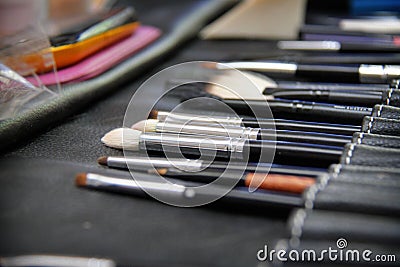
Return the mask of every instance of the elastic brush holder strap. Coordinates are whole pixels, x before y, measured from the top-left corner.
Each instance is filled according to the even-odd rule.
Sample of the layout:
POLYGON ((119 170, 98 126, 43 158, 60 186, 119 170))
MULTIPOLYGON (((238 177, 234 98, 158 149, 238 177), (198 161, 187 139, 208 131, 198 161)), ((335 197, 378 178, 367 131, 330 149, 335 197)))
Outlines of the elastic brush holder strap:
POLYGON ((352 142, 356 144, 361 144, 373 146, 391 148, 395 148, 400 149, 400 137, 396 136, 380 135, 376 134, 360 133, 356 132, 358 133, 354 133, 353 137, 352 142))
POLYGON ((386 105, 375 105, 373 110, 372 115, 373 117, 377 117, 389 119, 399 119, 400 117, 400 108, 390 106, 386 105))
POLYGON ((400 120, 392 119, 386 119, 377 117, 365 116, 362 123, 362 132, 368 133, 375 134, 385 135, 400 136, 400 120))

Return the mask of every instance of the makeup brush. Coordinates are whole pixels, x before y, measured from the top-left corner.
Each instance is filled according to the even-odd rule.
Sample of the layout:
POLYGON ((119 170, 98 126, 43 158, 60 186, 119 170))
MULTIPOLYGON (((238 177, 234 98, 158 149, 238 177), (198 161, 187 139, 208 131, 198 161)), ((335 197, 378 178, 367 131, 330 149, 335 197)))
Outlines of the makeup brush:
MULTIPOLYGON (((372 108, 359 106, 337 105, 333 104, 294 100, 281 99, 270 100, 266 100, 264 95, 258 94, 259 100, 254 95, 251 100, 240 94, 236 95, 236 97, 232 99, 232 93, 228 90, 220 86, 209 86, 203 87, 206 92, 210 94, 209 98, 216 99, 233 109, 238 114, 254 116, 254 113, 259 114, 265 114, 269 107, 275 117, 278 118, 302 120, 316 121, 335 122, 338 120, 343 121, 343 123, 359 125, 363 117, 372 113, 372 108)), ((178 90, 186 91, 186 96, 180 100, 184 102, 189 99, 200 97, 205 98, 204 92, 199 94, 201 86, 194 88, 194 85, 188 86, 185 85, 178 88, 178 90)), ((209 108, 214 110, 218 108, 215 101, 201 101, 192 103, 192 106, 200 108, 209 108)), ((235 90, 239 93, 240 90, 235 90)))
MULTIPOLYGON (((247 189, 239 187, 232 190, 226 194, 226 189, 216 186, 208 186, 207 191, 190 187, 180 186, 178 181, 175 182, 176 186, 161 182, 146 182, 145 180, 148 176, 142 174, 140 185, 135 181, 131 179, 124 179, 92 173, 81 173, 76 176, 75 181, 76 186, 125 194, 137 196, 146 196, 143 190, 147 192, 156 192, 160 196, 167 197, 176 203, 186 203, 189 199, 196 200, 205 196, 209 199, 212 196, 217 199, 223 196, 222 201, 237 205, 245 205, 251 207, 272 207, 287 208, 300 207, 304 205, 303 201, 299 196, 291 194, 278 194, 274 192, 270 192, 265 190, 258 190, 250 194, 247 189)), ((191 186, 200 186, 200 183, 191 183, 191 186)))
POLYGON ((254 140, 248 140, 241 138, 235 138, 200 136, 190 136, 171 134, 144 133, 130 128, 118 128, 107 133, 101 140, 106 145, 113 148, 135 151, 152 151, 158 153, 183 153, 183 155, 198 158, 203 155, 226 159, 231 158, 241 160, 245 160, 247 155, 250 161, 261 162, 270 162, 272 158, 270 152, 275 148, 275 160, 282 161, 291 159, 302 164, 314 164, 321 165, 333 163, 337 163, 342 153, 342 149, 338 147, 325 146, 312 144, 308 144, 284 142, 270 142, 254 140))
POLYGON ((395 106, 400 106, 399 99, 400 92, 397 88, 397 85, 390 86, 385 84, 339 84, 329 83, 280 81, 276 81, 266 76, 254 72, 242 71, 243 75, 247 78, 229 75, 219 73, 213 76, 208 84, 198 83, 191 83, 191 81, 182 81, 168 80, 169 88, 174 88, 174 95, 182 99, 189 99, 194 96, 199 97, 208 95, 200 93, 205 92, 223 99, 235 99, 258 100, 262 101, 269 100, 289 99, 351 105, 364 106, 370 107, 376 104, 388 103, 390 102, 395 106), (249 90, 248 78, 257 88, 256 90, 249 90), (218 84, 227 85, 228 90, 218 84), (192 95, 186 91, 190 90, 194 90, 192 95), (185 90, 178 90, 181 88, 185 90))
POLYGON ((224 175, 223 172, 212 170, 204 171, 193 173, 180 171, 173 168, 165 168, 161 169, 157 169, 157 173, 163 176, 195 182, 208 183, 216 181, 216 185, 223 185, 227 183, 229 184, 233 181, 238 181, 238 186, 244 186, 248 187, 252 184, 260 184, 259 188, 262 189, 274 191, 279 191, 300 194, 306 189, 315 183, 315 179, 308 177, 289 175, 276 174, 256 173, 247 173, 243 174, 239 172, 235 174, 231 173, 224 175), (219 177, 218 181, 215 180, 219 177))
MULTIPOLYGON (((306 119, 312 121, 335 122, 340 121, 343 123, 359 125, 364 117, 372 114, 373 109, 368 107, 353 106, 330 104, 292 100, 281 100, 268 101, 268 106, 272 111, 274 116, 279 118, 298 119, 306 119)), ((233 100, 225 99, 221 101, 239 114, 263 114, 262 111, 265 111, 267 105, 265 101, 249 100, 233 100)))
POLYGON ((228 62, 211 64, 211 63, 204 64, 205 67, 217 69, 221 70, 226 69, 235 69, 240 70, 262 72, 262 73, 301 77, 316 78, 323 79, 324 81, 331 80, 335 81, 337 80, 353 82, 370 83, 389 83, 394 79, 400 79, 400 66, 394 65, 367 65, 369 64, 353 65, 311 64, 304 64, 288 63, 276 61, 267 61, 259 62, 243 61, 241 62, 228 62))
POLYGON ((351 42, 346 41, 320 40, 298 40, 296 41, 278 41, 277 46, 280 50, 299 51, 338 52, 394 52, 392 53, 400 52, 400 46, 395 44, 392 42, 375 42, 369 43, 357 41, 352 40, 351 42))
POLYGON ((270 119, 256 118, 248 116, 234 117, 212 114, 208 115, 196 110, 191 110, 186 113, 168 112, 164 111, 152 110, 149 116, 150 119, 156 119, 160 121, 171 121, 185 123, 189 121, 200 125, 205 125, 218 123, 218 124, 239 126, 243 125, 248 127, 268 129, 287 130, 311 132, 316 132, 352 136, 354 132, 361 131, 361 127, 353 125, 336 124, 316 122, 299 121, 282 119, 270 119))
POLYGON ((128 169, 135 171, 141 171, 146 172, 151 168, 172 168, 193 173, 202 171, 207 169, 208 170, 224 171, 228 169, 232 171, 236 171, 259 172, 281 174, 296 175, 312 177, 316 177, 326 173, 326 169, 306 167, 264 163, 258 163, 230 162, 229 165, 223 161, 215 161, 210 162, 198 159, 194 160, 178 158, 149 157, 145 157, 137 155, 135 156, 127 157, 105 156, 98 158, 98 163, 111 168, 128 169))
POLYGON ((235 138, 243 138, 253 140, 263 140, 282 141, 328 145, 333 146, 343 146, 351 141, 352 137, 348 136, 308 132, 296 131, 278 130, 255 128, 236 126, 232 126, 216 124, 202 125, 192 124, 190 121, 186 124, 170 122, 159 122, 158 120, 150 119, 151 120, 141 121, 133 125, 131 128, 144 132, 173 133, 192 135, 200 135, 219 136, 235 138))

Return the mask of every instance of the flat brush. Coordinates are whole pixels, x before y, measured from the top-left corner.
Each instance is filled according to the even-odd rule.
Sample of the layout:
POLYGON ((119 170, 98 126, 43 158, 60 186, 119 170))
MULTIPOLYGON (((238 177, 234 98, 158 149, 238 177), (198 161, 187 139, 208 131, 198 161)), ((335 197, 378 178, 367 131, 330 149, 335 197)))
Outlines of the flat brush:
POLYGON ((181 122, 185 123, 189 121, 192 123, 196 123, 200 125, 207 124, 205 125, 216 123, 226 125, 240 126, 243 125, 248 127, 268 129, 287 130, 311 132, 316 132, 352 136, 354 132, 361 131, 361 127, 353 125, 336 124, 316 122, 299 121, 282 119, 270 119, 256 118, 248 116, 235 117, 212 115, 207 116, 206 114, 199 115, 199 113, 193 115, 193 109, 188 113, 181 113, 152 110, 149 117, 151 119, 157 119, 160 121, 167 121, 181 122))
POLYGON ((231 173, 226 175, 219 171, 210 170, 193 173, 180 171, 172 168, 168 169, 164 168, 165 169, 158 169, 157 173, 163 176, 179 179, 204 183, 208 183, 216 181, 217 185, 229 184, 235 181, 238 181, 238 186, 244 186, 248 187, 251 185, 259 185, 260 189, 275 191, 281 191, 283 192, 301 194, 306 189, 315 183, 315 179, 307 177, 277 174, 255 173, 247 173, 243 174, 239 172, 235 174, 231 173))
POLYGON ((193 124, 189 122, 185 124, 181 123, 165 122, 159 122, 158 120, 150 119, 151 120, 141 121, 133 125, 132 128, 143 132, 174 133, 193 135, 221 136, 235 138, 244 138, 252 140, 263 140, 282 141, 328 145, 333 146, 343 146, 351 141, 351 136, 336 135, 319 133, 296 131, 277 130, 256 128, 236 126, 230 126, 217 124, 201 125, 193 124))
POLYGON ((241 138, 211 137, 190 136, 169 134, 143 133, 139 131, 128 128, 118 128, 107 133, 101 140, 105 145, 115 148, 133 151, 152 151, 158 153, 176 153, 198 158, 203 155, 226 159, 231 158, 241 160, 246 160, 248 155, 250 161, 257 162, 271 162, 272 158, 271 152, 275 150, 274 159, 285 161, 289 159, 293 159, 308 164, 322 164, 337 163, 342 153, 342 148, 336 147, 308 144, 284 142, 270 142, 254 140, 248 140, 241 138))
POLYGON ((320 64, 303 64, 289 63, 274 61, 255 62, 247 61, 240 62, 232 62, 216 63, 214 64, 208 63, 204 65, 205 67, 219 69, 221 70, 234 68, 238 70, 262 72, 273 75, 274 74, 296 77, 318 78, 326 81, 330 80, 333 81, 340 80, 344 82, 379 83, 390 83, 392 80, 400 78, 400 67, 396 65, 367 65, 369 64, 354 65, 350 64, 346 65, 320 64))
MULTIPOLYGON (((249 207, 269 207, 274 206, 288 208, 299 207, 303 206, 303 202, 300 197, 293 195, 277 194, 273 192, 269 192, 264 190, 258 190, 252 193, 247 190, 241 190, 241 188, 235 188, 226 194, 226 189, 215 186, 208 186, 207 191, 203 190, 199 190, 190 187, 180 186, 178 182, 175 186, 161 182, 144 182, 145 176, 141 177, 140 185, 135 181, 131 179, 124 179, 91 173, 80 173, 75 178, 75 182, 76 186, 131 195, 138 196, 145 196, 144 189, 147 192, 157 192, 157 196, 167 197, 176 203, 186 203, 190 200, 197 200, 206 197, 214 196, 214 199, 218 199, 222 196, 225 196, 220 200, 239 205, 249 205, 249 207)), ((202 185, 196 182, 195 186, 202 185)))
POLYGON ((143 157, 139 156, 129 157, 104 156, 97 159, 99 164, 113 168, 126 169, 137 171, 147 171, 151 168, 173 168, 192 173, 199 172, 206 169, 208 170, 223 171, 228 170, 236 171, 259 172, 281 174, 296 175, 312 177, 316 177, 326 173, 325 169, 274 164, 264 163, 256 163, 230 162, 229 165, 223 161, 215 161, 209 162, 199 159, 195 160, 167 157, 169 158, 157 157, 143 157))

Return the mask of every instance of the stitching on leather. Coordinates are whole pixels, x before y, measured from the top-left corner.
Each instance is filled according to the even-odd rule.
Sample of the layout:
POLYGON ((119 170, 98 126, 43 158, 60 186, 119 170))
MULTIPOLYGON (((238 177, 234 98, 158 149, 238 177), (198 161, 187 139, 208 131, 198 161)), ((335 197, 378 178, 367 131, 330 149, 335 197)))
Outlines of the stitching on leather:
POLYGON ((357 139, 357 143, 360 144, 362 143, 362 139, 364 138, 364 133, 359 133, 359 135, 357 139))
POLYGON ((393 92, 393 88, 392 87, 389 91, 387 100, 386 101, 386 105, 389 105, 390 103, 391 97, 393 92))
POLYGON ((332 175, 336 177, 335 178, 338 176, 341 171, 342 167, 342 164, 337 164, 337 166, 336 164, 332 175))
POLYGON ((350 164, 352 155, 353 155, 353 153, 355 146, 354 144, 350 144, 349 151, 348 149, 347 155, 345 161, 346 164, 350 164))
POLYGON ((371 133, 372 126, 374 118, 374 116, 373 118, 371 115, 370 120, 368 124, 368 128, 367 132, 368 134, 371 133))
POLYGON ((299 209, 294 216, 293 220, 293 224, 291 229, 291 233, 293 239, 294 238, 298 240, 301 237, 303 230, 304 223, 307 216, 307 212, 303 209, 299 209))
POLYGON ((382 109, 383 109, 383 105, 380 105, 378 110, 377 115, 379 117, 381 117, 382 109))

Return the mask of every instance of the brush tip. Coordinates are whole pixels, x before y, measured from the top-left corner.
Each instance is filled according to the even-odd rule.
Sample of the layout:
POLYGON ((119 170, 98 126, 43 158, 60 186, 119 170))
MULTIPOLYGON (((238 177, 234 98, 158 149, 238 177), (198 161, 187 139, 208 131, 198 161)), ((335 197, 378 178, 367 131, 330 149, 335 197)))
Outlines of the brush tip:
POLYGON ((118 149, 123 149, 135 151, 139 150, 139 146, 140 136, 142 132, 129 128, 117 128, 105 134, 101 139, 102 142, 107 146, 118 149))
POLYGON ((151 119, 157 119, 158 115, 158 111, 153 109, 152 111, 151 109, 151 111, 148 118, 151 119))
POLYGON ((205 62, 201 63, 201 66, 205 68, 214 69, 216 69, 218 65, 217 64, 219 63, 213 62, 205 62))
POLYGON ((160 168, 156 169, 156 170, 158 174, 163 176, 167 174, 168 170, 167 168, 160 168))
POLYGON ((132 129, 144 132, 154 132, 156 131, 156 127, 159 121, 154 119, 150 119, 146 120, 140 121, 135 124, 131 126, 132 129))
POLYGON ((99 157, 97 160, 97 162, 101 165, 107 165, 108 157, 106 156, 101 156, 103 157, 99 157))
POLYGON ((86 186, 87 176, 87 174, 85 173, 80 173, 78 174, 77 174, 75 178, 75 182, 76 186, 86 186))

